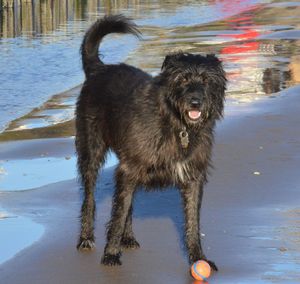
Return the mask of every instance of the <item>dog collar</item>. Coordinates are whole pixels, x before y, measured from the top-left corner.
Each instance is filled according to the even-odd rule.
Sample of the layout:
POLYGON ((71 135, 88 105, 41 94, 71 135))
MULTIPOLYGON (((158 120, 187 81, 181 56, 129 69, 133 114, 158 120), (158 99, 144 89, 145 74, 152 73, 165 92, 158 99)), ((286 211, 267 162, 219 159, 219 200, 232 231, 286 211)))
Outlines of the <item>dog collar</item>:
POLYGON ((186 130, 186 126, 185 128, 184 126, 182 131, 180 131, 179 136, 182 148, 186 149, 187 147, 188 149, 189 141, 189 136, 187 131, 186 130))

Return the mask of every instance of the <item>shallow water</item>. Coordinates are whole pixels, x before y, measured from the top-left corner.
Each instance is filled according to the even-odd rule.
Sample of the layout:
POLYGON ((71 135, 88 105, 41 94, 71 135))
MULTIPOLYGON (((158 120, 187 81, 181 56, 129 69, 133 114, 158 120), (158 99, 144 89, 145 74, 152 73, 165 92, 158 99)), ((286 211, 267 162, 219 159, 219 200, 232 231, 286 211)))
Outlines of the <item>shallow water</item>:
POLYGON ((0 161, 0 170, 2 170, 2 175, 0 175, 0 192, 5 191, 13 191, 36 188, 52 183, 70 179, 74 178, 76 174, 76 166, 74 157, 56 158, 49 157, 45 158, 40 158, 25 160, 18 160, 0 161), (55 172, 52 170, 55 169, 55 172))
MULTIPOLYGON (((76 160, 74 156, 66 156, 57 158, 53 157, 38 157, 31 159, 22 159, 4 160, 0 161, 0 192, 19 191, 28 190, 41 187, 43 186, 61 181, 73 179, 76 175, 76 160)), ((107 156, 107 161, 105 164, 104 169, 114 166, 118 163, 117 157, 110 152, 107 156)))
POLYGON ((295 1, 248 1, 188 1, 183 4, 179 1, 136 1, 134 5, 130 0, 117 4, 112 4, 108 1, 68 1, 49 1, 26 3, 16 9, 6 8, 0 14, 1 19, 0 64, 0 129, 19 130, 48 126, 69 120, 73 115, 74 102, 78 93, 62 97, 67 99, 67 105, 49 110, 43 105, 54 95, 77 85, 83 81, 79 52, 80 43, 85 30, 98 17, 108 13, 122 13, 133 18, 139 25, 143 33, 143 40, 139 42, 131 36, 120 36, 108 37, 100 48, 106 62, 116 62, 125 61, 155 74, 159 72, 162 60, 166 53, 178 49, 198 53, 217 53, 224 62, 229 81, 228 96, 236 103, 251 101, 265 95, 271 95, 289 86, 299 83, 300 79, 299 63, 300 59, 299 28, 299 20, 300 3, 295 1), (12 120, 19 118, 27 114, 26 119, 10 124, 12 120), (37 108, 42 106, 43 114, 37 108))
POLYGON ((28 218, 23 217, 9 214, 0 209, 0 225, 1 229, 0 240, 0 252, 1 250, 0 259, 0 265, 6 261, 11 258, 19 251, 25 248, 40 238, 43 234, 45 230, 43 226, 38 224, 34 222, 28 218))

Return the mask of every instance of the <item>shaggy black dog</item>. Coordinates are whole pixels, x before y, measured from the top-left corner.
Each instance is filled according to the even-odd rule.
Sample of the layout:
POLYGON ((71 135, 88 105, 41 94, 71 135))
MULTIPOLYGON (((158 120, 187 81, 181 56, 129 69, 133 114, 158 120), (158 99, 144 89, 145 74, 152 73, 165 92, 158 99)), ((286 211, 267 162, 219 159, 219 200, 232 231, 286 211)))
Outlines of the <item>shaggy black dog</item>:
MULTIPOLYGON (((171 185, 179 187, 182 197, 185 216, 185 237, 190 263, 203 259, 207 260, 202 250, 199 229, 199 217, 203 188, 206 181, 213 143, 213 132, 216 121, 222 117, 226 79, 221 62, 213 55, 202 56, 181 52, 167 55, 163 63, 161 72, 158 76, 153 77, 139 69, 125 64, 107 65, 98 58, 98 48, 103 37, 110 33, 129 33, 139 36, 136 25, 122 15, 104 17, 93 24, 86 34, 81 47, 83 66, 86 76, 77 104, 76 117, 76 146, 78 158, 78 167, 85 193, 81 214, 81 231, 77 249, 94 249, 94 220, 95 210, 94 189, 99 167, 104 164, 106 153, 111 149, 116 153, 120 162, 116 171, 116 188, 113 199, 111 218, 107 228, 107 243, 102 261, 106 265, 121 265, 120 259, 122 248, 139 248, 132 229, 132 204, 133 196, 137 188, 163 188, 171 185)), ((209 261, 213 268, 217 269, 213 262, 209 261)))

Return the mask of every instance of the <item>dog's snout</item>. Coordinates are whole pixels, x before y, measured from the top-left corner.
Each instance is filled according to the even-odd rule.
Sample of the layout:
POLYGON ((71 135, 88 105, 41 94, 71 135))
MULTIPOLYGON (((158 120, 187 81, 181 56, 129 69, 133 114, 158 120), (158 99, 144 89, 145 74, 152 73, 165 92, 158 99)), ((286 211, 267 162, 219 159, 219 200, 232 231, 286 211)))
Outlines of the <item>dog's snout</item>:
POLYGON ((192 98, 190 102, 191 106, 195 107, 199 107, 201 103, 200 99, 196 98, 192 98))

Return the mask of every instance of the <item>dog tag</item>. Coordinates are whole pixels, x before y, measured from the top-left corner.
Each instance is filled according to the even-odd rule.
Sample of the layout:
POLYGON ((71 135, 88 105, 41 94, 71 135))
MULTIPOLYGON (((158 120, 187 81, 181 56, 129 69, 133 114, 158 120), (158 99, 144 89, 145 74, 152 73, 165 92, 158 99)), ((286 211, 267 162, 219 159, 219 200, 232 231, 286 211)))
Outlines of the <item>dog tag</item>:
POLYGON ((185 130, 184 130, 180 132, 179 135, 181 142, 181 144, 183 148, 187 148, 189 143, 188 132, 185 130))

